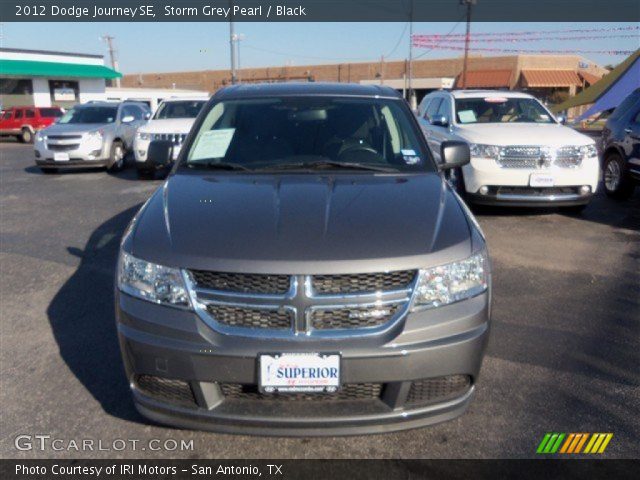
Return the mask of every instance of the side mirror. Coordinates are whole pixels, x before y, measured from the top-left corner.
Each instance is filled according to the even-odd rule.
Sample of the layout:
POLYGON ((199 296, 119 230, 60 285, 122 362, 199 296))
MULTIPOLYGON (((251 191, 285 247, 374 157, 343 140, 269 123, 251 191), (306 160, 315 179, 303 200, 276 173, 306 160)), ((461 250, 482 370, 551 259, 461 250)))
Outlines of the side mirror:
POLYGON ((121 122, 126 124, 131 123, 135 120, 134 116, 130 115, 126 115, 128 116, 123 117, 121 121, 121 122))
POLYGON ((565 125, 567 122, 567 117, 563 115, 561 115, 556 117, 559 124, 565 125))
POLYGON ((449 125, 449 121, 447 117, 445 116, 436 116, 431 119, 430 120, 431 125, 444 127, 448 127, 449 125))
POLYGON ((149 120, 151 117, 151 112, 147 112, 144 114, 144 118, 145 120, 149 120))
POLYGON ((441 171, 460 167, 469 163, 470 161, 470 150, 467 143, 460 141, 445 141, 441 143, 441 153, 440 153, 442 162, 438 167, 441 171))
POLYGON ((154 140, 149 145, 147 155, 147 161, 157 167, 166 167, 172 163, 173 142, 166 140, 154 140))

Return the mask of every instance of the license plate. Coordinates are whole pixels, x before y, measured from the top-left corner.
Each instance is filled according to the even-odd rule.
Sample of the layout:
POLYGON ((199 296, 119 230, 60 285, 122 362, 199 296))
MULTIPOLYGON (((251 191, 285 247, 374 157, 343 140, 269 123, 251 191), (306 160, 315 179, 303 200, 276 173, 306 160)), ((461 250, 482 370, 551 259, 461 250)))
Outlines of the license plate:
POLYGON ((551 187, 555 185, 555 180, 552 175, 544 174, 534 174, 536 173, 530 175, 530 187, 551 187))
POLYGON ((315 392, 334 392, 338 390, 340 385, 340 354, 330 354, 308 353, 301 354, 289 353, 281 354, 267 354, 259 356, 259 387, 261 391, 268 393, 282 392, 286 393, 315 392))
POLYGON ((70 158, 68 153, 59 152, 55 152, 54 155, 54 161, 69 161, 70 158))

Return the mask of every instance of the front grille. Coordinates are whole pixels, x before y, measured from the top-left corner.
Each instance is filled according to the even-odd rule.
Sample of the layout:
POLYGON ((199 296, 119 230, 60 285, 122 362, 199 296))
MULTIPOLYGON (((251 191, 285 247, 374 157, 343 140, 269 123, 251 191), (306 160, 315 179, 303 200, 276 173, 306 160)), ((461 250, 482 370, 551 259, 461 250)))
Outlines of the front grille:
POLYGON ((186 138, 187 134, 169 133, 158 133, 154 134, 151 134, 151 141, 160 140, 167 140, 175 144, 182 144, 186 138))
POLYGON ((390 321, 402 307, 404 305, 399 304, 375 305, 363 307, 347 307, 328 309, 320 309, 312 311, 311 318, 311 327, 318 330, 370 328, 383 325, 390 321))
POLYGON ((446 376, 416 380, 412 382, 406 402, 410 406, 424 405, 436 402, 440 402, 455 398, 461 395, 469 389, 471 385, 471 377, 467 375, 452 375, 446 376))
POLYGON ((361 400, 369 400, 379 398, 382 392, 383 384, 378 383, 348 384, 343 385, 339 391, 332 393, 260 393, 255 385, 247 385, 232 383, 222 383, 218 385, 226 399, 237 400, 272 401, 338 401, 361 400))
POLYGON ((538 196, 561 195, 579 194, 578 187, 524 187, 502 186, 496 187, 489 187, 489 194, 494 195, 519 195, 538 196))
POLYGON ((286 275, 241 274, 235 273, 225 273, 197 270, 192 270, 191 273, 195 282, 198 287, 223 291, 248 293, 263 294, 284 294, 290 290, 290 277, 286 275))
POLYGON ((218 322, 222 324, 235 327, 259 329, 290 329, 293 322, 293 316, 290 311, 282 309, 263 309, 213 304, 208 304, 207 309, 208 313, 218 322))
POLYGON ((549 156, 544 156, 539 146, 508 146, 500 148, 500 155, 498 159, 498 164, 503 168, 514 168, 529 169, 545 167, 550 165, 551 159, 549 156))
POLYGON ((181 380, 167 378, 149 375, 138 375, 135 382, 138 388, 147 395, 166 401, 187 404, 195 406, 196 402, 191 388, 188 382, 181 380))
POLYGON ((525 169, 548 168, 553 164, 561 168, 574 168, 580 166, 582 159, 580 152, 580 147, 574 146, 564 146, 556 149, 540 146, 506 146, 501 148, 497 162, 503 168, 525 169))
POLYGON ((415 270, 398 271, 377 273, 359 274, 329 275, 317 275, 312 278, 312 286, 315 292, 319 294, 353 294, 369 292, 396 290, 404 289, 409 287, 415 278, 417 271, 415 270))
POLYGON ((78 140, 82 139, 82 135, 47 135, 46 139, 51 140, 78 140))
POLYGON ((48 144, 48 149, 52 151, 64 152, 77 150, 79 148, 79 144, 48 144))
POLYGON ((556 165, 562 168, 575 168, 580 166, 582 162, 582 155, 580 152, 580 147, 574 146, 566 146, 557 150, 556 155, 555 165, 556 165))

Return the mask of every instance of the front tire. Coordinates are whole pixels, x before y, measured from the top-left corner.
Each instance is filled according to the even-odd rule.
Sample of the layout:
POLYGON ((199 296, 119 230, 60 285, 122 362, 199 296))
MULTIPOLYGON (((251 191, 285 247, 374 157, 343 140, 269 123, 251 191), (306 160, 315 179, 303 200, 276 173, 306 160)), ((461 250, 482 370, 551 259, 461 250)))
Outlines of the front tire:
POLYGON ((624 200, 630 198, 633 193, 635 187, 628 177, 626 170, 626 165, 621 155, 616 152, 612 152, 606 156, 604 166, 604 185, 606 194, 610 197, 620 200, 624 200))
POLYGON ((110 163, 108 169, 108 171, 113 173, 121 171, 124 167, 125 151, 123 143, 119 141, 114 141, 111 146, 110 155, 110 163))
POLYGON ((26 128, 21 129, 21 134, 19 137, 19 141, 22 143, 26 143, 28 144, 33 142, 33 134, 30 129, 26 128))

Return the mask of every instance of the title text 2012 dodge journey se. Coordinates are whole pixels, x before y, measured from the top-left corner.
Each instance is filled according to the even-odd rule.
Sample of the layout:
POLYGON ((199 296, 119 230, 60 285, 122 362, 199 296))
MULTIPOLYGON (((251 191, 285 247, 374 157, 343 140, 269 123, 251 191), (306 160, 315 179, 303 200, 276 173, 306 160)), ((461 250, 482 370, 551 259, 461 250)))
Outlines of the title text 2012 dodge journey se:
MULTIPOLYGON (((464 412, 473 394, 487 340, 490 314, 490 268, 484 238, 476 222, 438 170, 408 105, 391 89, 375 86, 299 84, 231 87, 218 92, 201 111, 169 177, 134 217, 122 240, 117 275, 116 302, 118 330, 126 371, 138 410, 151 419, 176 426, 258 434, 316 435, 379 432, 415 427, 450 419, 464 412)), ((443 169, 457 167, 470 160, 467 144, 447 141, 442 146, 443 169)), ((171 143, 153 142, 153 161, 170 160, 171 143)))

